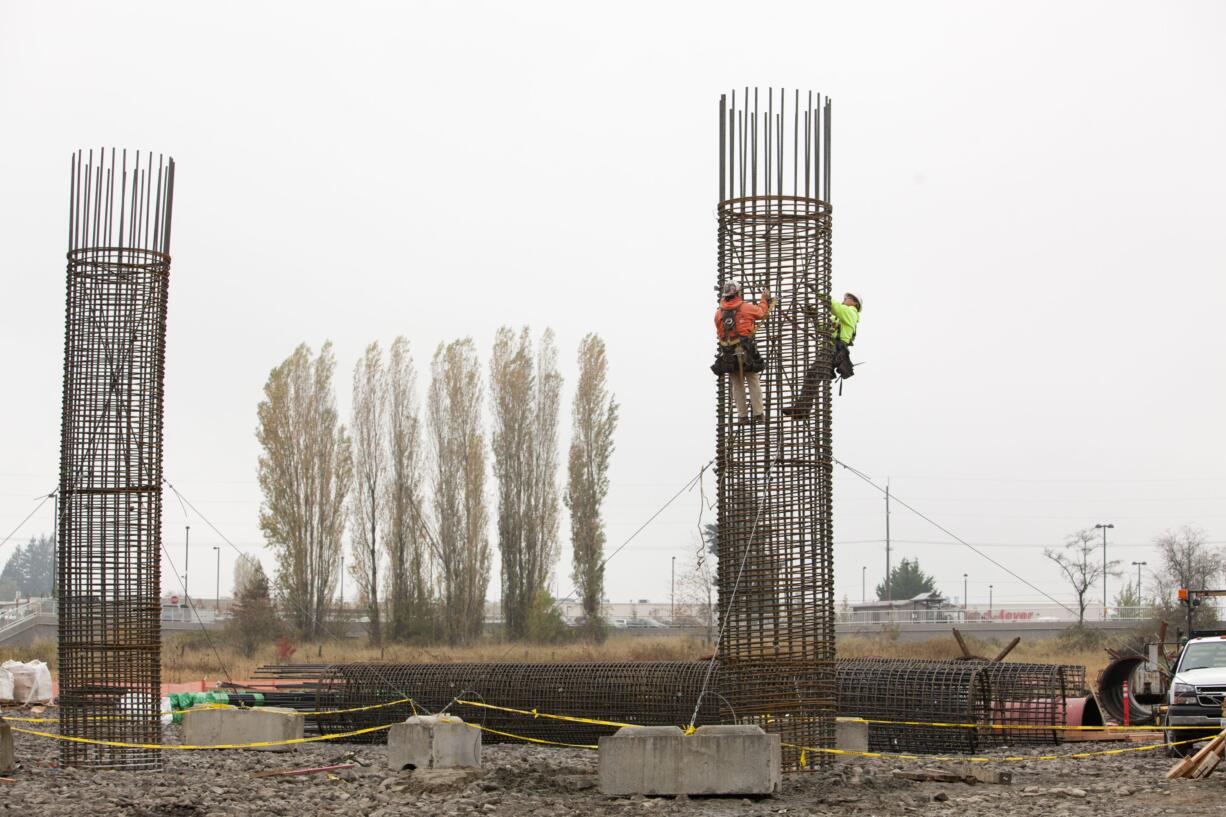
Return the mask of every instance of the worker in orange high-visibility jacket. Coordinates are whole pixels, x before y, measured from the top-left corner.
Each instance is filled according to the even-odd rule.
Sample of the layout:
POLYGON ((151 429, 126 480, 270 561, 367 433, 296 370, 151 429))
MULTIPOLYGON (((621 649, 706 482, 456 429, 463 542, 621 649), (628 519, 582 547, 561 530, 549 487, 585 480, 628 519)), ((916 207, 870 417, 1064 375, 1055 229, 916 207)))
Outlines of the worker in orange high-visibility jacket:
POLYGON ((766 423, 759 374, 766 366, 754 342, 757 321, 766 319, 772 307, 769 290, 764 290, 762 300, 756 303, 743 301, 740 283, 730 280, 722 289, 720 303, 714 318, 719 348, 716 361, 711 368, 716 375, 728 375, 739 424, 745 425, 766 423), (749 401, 753 413, 752 418, 747 414, 746 397, 746 385, 748 385, 749 401))

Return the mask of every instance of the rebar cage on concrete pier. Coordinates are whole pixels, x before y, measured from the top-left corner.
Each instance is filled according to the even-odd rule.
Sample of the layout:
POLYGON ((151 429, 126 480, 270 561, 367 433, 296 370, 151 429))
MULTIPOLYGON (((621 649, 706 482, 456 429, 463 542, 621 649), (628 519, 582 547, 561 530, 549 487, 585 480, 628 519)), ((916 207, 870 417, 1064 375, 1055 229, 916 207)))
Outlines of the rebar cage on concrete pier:
POLYGON ((766 425, 739 425, 732 390, 735 374, 717 378, 717 462, 721 692, 741 723, 755 723, 782 736, 785 770, 828 764, 830 755, 798 748, 833 746, 835 707, 832 529, 831 394, 832 318, 827 297, 831 287, 830 102, 819 94, 755 89, 720 97, 720 128, 717 292, 728 280, 740 281, 746 300, 759 299, 766 288, 778 301, 754 338, 767 367, 761 374, 766 425), (807 418, 786 419, 780 410, 789 405, 805 407, 807 418))
MULTIPOLYGON (((174 160, 113 150, 74 154, 71 164, 61 454, 58 506, 57 588, 59 601, 59 719, 61 734, 97 740, 156 745, 160 743, 160 580, 163 387, 170 229, 174 181, 174 160)), ((160 769, 159 750, 63 742, 60 753, 63 765, 107 769, 160 769)))

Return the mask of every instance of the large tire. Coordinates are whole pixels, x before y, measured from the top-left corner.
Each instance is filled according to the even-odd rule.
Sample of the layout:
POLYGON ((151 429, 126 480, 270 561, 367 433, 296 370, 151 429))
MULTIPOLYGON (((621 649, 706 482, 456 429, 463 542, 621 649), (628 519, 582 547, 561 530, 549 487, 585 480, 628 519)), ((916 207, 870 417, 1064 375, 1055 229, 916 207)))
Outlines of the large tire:
MULTIPOLYGON (((1168 756, 1182 758, 1191 755, 1194 751, 1195 744, 1191 743, 1180 743, 1177 745, 1167 745, 1167 752, 1168 756)), ((1166 743, 1171 744, 1176 741, 1187 740, 1190 736, 1184 731, 1164 731, 1164 739, 1166 743)))

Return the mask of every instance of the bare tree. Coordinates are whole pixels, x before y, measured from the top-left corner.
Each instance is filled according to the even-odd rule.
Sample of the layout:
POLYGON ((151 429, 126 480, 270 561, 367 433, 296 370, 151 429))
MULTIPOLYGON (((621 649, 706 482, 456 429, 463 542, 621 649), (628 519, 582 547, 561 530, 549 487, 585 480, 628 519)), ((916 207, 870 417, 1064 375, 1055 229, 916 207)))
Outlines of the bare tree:
POLYGON ((607 387, 607 361, 604 342, 596 335, 590 334, 581 341, 578 355, 579 373, 573 405, 572 436, 568 465, 568 486, 564 500, 570 513, 573 555, 573 579, 583 607, 587 630, 590 636, 599 637, 603 632, 600 609, 603 592, 603 552, 606 538, 600 509, 609 489, 608 469, 614 447, 613 438, 617 423, 618 407, 607 387))
POLYGON ((351 456, 355 483, 350 502, 353 560, 351 571, 358 585, 360 599, 367 609, 370 644, 378 646, 382 641, 379 595, 382 548, 379 526, 384 513, 382 505, 386 489, 387 459, 385 444, 386 400, 382 352, 377 342, 370 344, 354 369, 351 431, 352 435, 351 456))
POLYGON ((390 348, 386 380, 386 425, 388 470, 383 507, 385 516, 383 541, 388 560, 388 592, 390 627, 393 639, 402 640, 429 630, 430 564, 421 509, 421 433, 416 391, 416 372, 409 343, 404 337, 398 337, 390 348))
POLYGON ((679 614, 676 618, 682 617, 703 628, 707 644, 712 643, 715 637, 718 611, 716 603, 717 589, 715 572, 703 550, 696 547, 696 555, 683 566, 679 568, 676 590, 676 600, 679 614))
POLYGON ((498 484, 498 538, 501 557, 502 607, 509 637, 522 639, 527 633, 528 615, 538 595, 544 589, 557 556, 558 494, 556 479, 557 459, 557 426, 561 384, 552 332, 547 330, 542 339, 539 357, 534 355, 529 329, 525 328, 517 335, 508 327, 501 328, 496 336, 490 367, 490 381, 494 423, 491 445, 498 484))
MULTIPOLYGON (((1208 537, 1205 531, 1187 525, 1176 531, 1167 531, 1153 540, 1162 560, 1156 573, 1158 609, 1163 617, 1181 619, 1187 610, 1174 601, 1178 589, 1217 589, 1226 571, 1224 564, 1226 554, 1208 544, 1208 537)), ((1207 600, 1192 611, 1194 628, 1210 626, 1217 619, 1217 608, 1207 600)))
POLYGON ((432 545, 439 570, 442 622, 448 642, 457 643, 478 637, 482 629, 484 600, 489 578, 488 512, 485 503, 485 442, 481 425, 482 393, 479 363, 473 342, 468 338, 437 347, 432 363, 432 379, 428 396, 427 415, 431 463, 433 528, 432 545))
POLYGON ((1114 560, 1104 563, 1093 558, 1097 551, 1097 538, 1093 529, 1088 528, 1079 530, 1070 535, 1061 550, 1048 548, 1043 552, 1046 557, 1056 563, 1077 597, 1079 626, 1084 623, 1084 615, 1089 603, 1087 596, 1089 591, 1104 575, 1119 576, 1119 560, 1114 560))
POLYGON ((258 463, 258 479, 264 498, 260 513, 260 528, 277 557, 277 587, 297 629, 308 639, 321 636, 336 584, 345 522, 345 502, 351 483, 350 441, 343 425, 339 424, 332 381, 336 361, 329 341, 313 360, 310 349, 303 343, 285 361, 273 369, 264 388, 265 398, 258 406, 257 438, 262 448, 258 463))

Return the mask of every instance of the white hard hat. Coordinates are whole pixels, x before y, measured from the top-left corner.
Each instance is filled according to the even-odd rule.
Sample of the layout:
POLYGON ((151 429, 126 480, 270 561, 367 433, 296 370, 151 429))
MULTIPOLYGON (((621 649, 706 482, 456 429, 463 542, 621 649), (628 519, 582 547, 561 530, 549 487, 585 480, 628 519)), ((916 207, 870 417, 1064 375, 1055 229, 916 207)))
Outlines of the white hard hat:
POLYGON ((727 298, 733 297, 741 292, 741 286, 737 280, 730 280, 724 284, 722 291, 722 297, 727 298))
POLYGON ((863 310, 863 305, 862 301, 860 297, 854 293, 850 292, 846 292, 844 297, 850 297, 856 301, 857 308, 858 312, 863 310))

